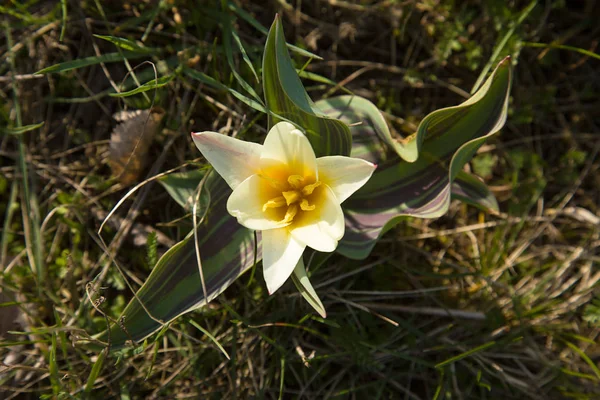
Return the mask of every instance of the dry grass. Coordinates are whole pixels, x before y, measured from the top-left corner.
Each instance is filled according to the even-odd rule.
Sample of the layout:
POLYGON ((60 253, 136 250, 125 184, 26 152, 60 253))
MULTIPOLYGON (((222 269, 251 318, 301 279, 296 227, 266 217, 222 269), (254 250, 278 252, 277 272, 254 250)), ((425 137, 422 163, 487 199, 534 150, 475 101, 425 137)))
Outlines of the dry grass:
MULTIPOLYGON (((149 231, 158 230, 158 253, 187 234, 191 222, 152 178, 164 171, 195 168, 199 159, 187 133, 211 128, 258 137, 265 134, 266 119, 226 93, 180 79, 172 80, 155 98, 138 96, 141 103, 152 99, 166 110, 165 123, 149 150, 150 164, 139 181, 149 180, 117 210, 117 223, 104 229, 105 249, 96 231, 107 214, 129 189, 112 177, 108 164, 108 141, 123 103, 106 94, 119 86, 130 69, 143 82, 142 60, 95 65, 59 74, 33 75, 36 71, 57 63, 115 52, 115 46, 94 37, 93 33, 138 39, 162 52, 151 59, 160 68, 175 69, 179 63, 190 63, 222 83, 236 85, 221 52, 217 5, 193 2, 67 2, 67 25, 63 24, 61 3, 41 1, 24 6, 1 6, 7 40, 0 44, 0 127, 45 123, 41 128, 21 135, 3 134, 0 140, 1 290, 0 394, 4 398, 286 398, 523 399, 594 398, 600 395, 599 309, 592 304, 600 277, 599 190, 600 59, 574 50, 539 48, 534 43, 551 43, 596 52, 600 30, 596 3, 538 5, 509 40, 503 53, 518 56, 511 111, 506 127, 484 147, 468 167, 485 179, 500 201, 501 214, 492 216, 457 203, 439 220, 408 220, 384 236, 368 259, 360 262, 333 256, 310 277, 329 311, 326 321, 316 317, 291 285, 269 298, 259 275, 245 275, 208 307, 183 317, 139 348, 108 356, 72 343, 106 327, 98 308, 115 319, 149 272, 145 245, 149 231), (230 360, 191 321, 208 331, 227 350, 230 360)), ((347 1, 303 0, 295 3, 235 1, 267 27, 277 11, 283 15, 288 40, 322 56, 324 61, 312 61, 306 69, 339 82, 335 87, 306 81, 313 99, 345 88, 370 99, 386 113, 398 138, 412 133, 425 114, 463 100, 501 38, 528 3, 523 2, 347 1)), ((240 19, 235 26, 253 62, 259 66, 264 36, 240 19)), ((244 76, 251 76, 240 57, 237 65, 244 76)))

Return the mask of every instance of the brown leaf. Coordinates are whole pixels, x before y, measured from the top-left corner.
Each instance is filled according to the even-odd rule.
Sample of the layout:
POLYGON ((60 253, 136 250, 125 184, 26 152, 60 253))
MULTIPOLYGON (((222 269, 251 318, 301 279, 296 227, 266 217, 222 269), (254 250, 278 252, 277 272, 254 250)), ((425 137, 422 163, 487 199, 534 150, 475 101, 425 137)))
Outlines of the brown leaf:
POLYGON ((130 185, 137 181, 147 162, 149 148, 160 125, 160 123, 165 114, 164 110, 158 106, 148 110, 123 111, 115 114, 114 118, 121 123, 116 126, 111 135, 109 161, 113 174, 124 185, 130 185))

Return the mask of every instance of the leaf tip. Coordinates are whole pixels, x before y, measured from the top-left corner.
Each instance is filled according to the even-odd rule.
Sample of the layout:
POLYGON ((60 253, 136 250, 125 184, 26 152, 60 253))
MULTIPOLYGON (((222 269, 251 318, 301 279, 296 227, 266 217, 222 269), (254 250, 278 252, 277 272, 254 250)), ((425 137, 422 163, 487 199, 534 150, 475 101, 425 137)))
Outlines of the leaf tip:
POLYGON ((502 61, 500 61, 499 65, 504 66, 510 66, 512 62, 512 58, 511 55, 507 55, 502 61))

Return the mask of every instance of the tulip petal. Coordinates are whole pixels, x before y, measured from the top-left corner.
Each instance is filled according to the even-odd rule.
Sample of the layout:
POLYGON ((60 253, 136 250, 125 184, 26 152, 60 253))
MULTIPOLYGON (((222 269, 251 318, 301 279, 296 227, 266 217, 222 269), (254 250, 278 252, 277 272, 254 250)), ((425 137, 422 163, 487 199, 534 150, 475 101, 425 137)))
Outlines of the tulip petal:
POLYGON ((271 128, 265 140, 261 156, 261 164, 263 167, 271 165, 274 163, 287 165, 290 175, 299 175, 303 177, 307 177, 311 176, 317 179, 317 170, 316 157, 313 149, 309 141, 303 133, 288 122, 279 122, 271 128))
POLYGON ((336 196, 339 203, 343 202, 366 183, 369 180, 376 168, 375 164, 361 159, 339 156, 328 156, 317 159, 317 165, 319 172, 319 180, 326 184, 332 189, 336 196))
POLYGON ((196 146, 213 167, 223 178, 233 190, 242 182, 250 176, 258 171, 260 163, 260 156, 263 146, 255 143, 244 141, 214 132, 206 132, 192 133, 192 138, 196 146))
POLYGON ((306 246, 292 237, 287 228, 275 229, 262 231, 263 274, 269 293, 272 294, 283 285, 284 282, 289 278, 301 257, 306 246))
POLYGON ((277 228, 281 228, 290 224, 282 222, 287 207, 276 209, 269 209, 263 212, 263 206, 268 200, 271 195, 265 188, 265 184, 261 178, 257 175, 252 175, 238 185, 230 196, 227 202, 227 211, 238 220, 239 223, 249 229, 258 230, 265 230, 277 228))
POLYGON ((343 237, 345 227, 343 211, 332 189, 325 184, 320 187, 319 199, 314 211, 304 212, 300 217, 295 219, 291 233, 294 238, 317 251, 326 252, 333 252, 337 246, 339 240, 343 237))

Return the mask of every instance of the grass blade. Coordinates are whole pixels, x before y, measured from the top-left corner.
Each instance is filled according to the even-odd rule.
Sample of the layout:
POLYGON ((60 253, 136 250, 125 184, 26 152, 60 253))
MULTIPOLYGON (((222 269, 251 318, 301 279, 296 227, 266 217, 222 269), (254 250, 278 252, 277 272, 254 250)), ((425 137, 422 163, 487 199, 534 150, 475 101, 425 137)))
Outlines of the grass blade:
POLYGON ((228 360, 232 359, 231 358, 227 352, 213 335, 209 332, 203 328, 196 322, 193 320, 189 320, 190 324, 197 328, 199 330, 209 338, 219 349, 228 360))
POLYGON ((174 79, 176 75, 168 75, 160 78, 149 81, 134 89, 125 92, 115 93, 110 94, 111 97, 128 97, 137 94, 156 89, 160 88, 166 85, 174 79))
POLYGON ((60 385, 58 375, 58 368, 56 360, 57 340, 56 333, 52 333, 51 345, 50 349, 49 360, 49 372, 51 385, 53 394, 57 396, 60 391, 60 385))
POLYGON ((595 59, 600 60, 600 54, 595 53, 591 51, 585 49, 579 48, 573 46, 549 43, 525 42, 523 42, 523 46, 537 48, 548 48, 555 49, 572 51, 595 59))
POLYGON ((3 132, 4 132, 10 135, 20 135, 27 132, 37 129, 43 126, 44 125, 44 121, 41 122, 36 124, 34 124, 18 127, 12 127, 14 128, 6 127, 2 128, 3 132))
MULTIPOLYGON (((234 11, 238 16, 247 22, 261 33, 267 37, 269 30, 248 13, 242 9, 232 2, 228 2, 228 6, 230 10, 234 11)), ((290 44, 286 43, 286 46, 292 51, 302 56, 312 58, 319 60, 323 60, 323 58, 317 55, 306 50, 290 44)))
POLYGON ((574 344, 570 342, 566 342, 567 346, 570 348, 580 356, 590 367, 598 379, 599 381, 600 379, 600 370, 596 365, 583 350, 582 350, 574 344))
POLYGON ((194 70, 189 68, 184 68, 184 73, 193 79, 197 80, 215 88, 222 90, 227 91, 239 100, 254 109, 261 112, 268 114, 269 112, 262 103, 248 97, 231 88, 230 88, 211 77, 199 71, 194 70))
POLYGON ((485 78, 487 74, 492 67, 507 43, 514 33, 515 31, 531 12, 537 4, 537 0, 533 0, 521 13, 517 19, 515 23, 506 33, 500 41, 496 46, 488 62, 484 67, 478 78, 473 86, 470 93, 472 94, 476 92, 485 78))
POLYGON ((104 348, 98 355, 97 359, 94 364, 86 382, 84 389, 84 393, 89 393, 91 392, 96 381, 100 375, 100 373, 102 370, 103 364, 108 351, 104 348))
POLYGON ((131 40, 114 36, 93 34, 93 36, 107 41, 123 49, 128 51, 149 54, 157 52, 157 49, 149 48, 138 45, 137 43, 131 40))
POLYGON ((134 52, 124 52, 120 53, 109 53, 98 56, 87 57, 65 62, 53 65, 36 72, 34 73, 39 75, 43 74, 63 72, 103 63, 108 63, 119 62, 128 59, 133 59, 147 57, 147 54, 142 54, 134 52))
POLYGON ((473 349, 469 350, 449 359, 435 365, 438 369, 474 354, 482 351, 496 344, 496 343, 497 342, 493 341, 477 347, 473 349))

